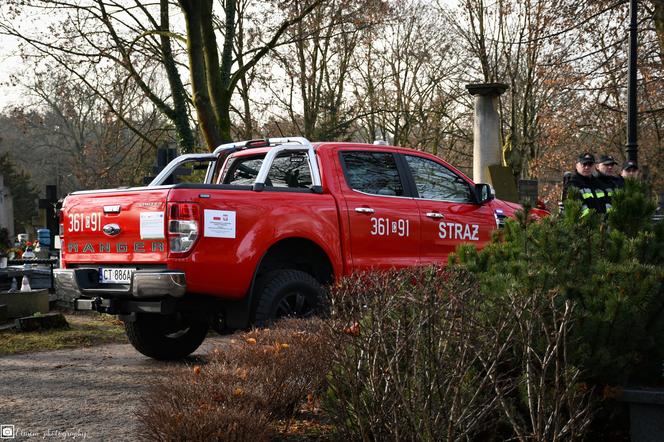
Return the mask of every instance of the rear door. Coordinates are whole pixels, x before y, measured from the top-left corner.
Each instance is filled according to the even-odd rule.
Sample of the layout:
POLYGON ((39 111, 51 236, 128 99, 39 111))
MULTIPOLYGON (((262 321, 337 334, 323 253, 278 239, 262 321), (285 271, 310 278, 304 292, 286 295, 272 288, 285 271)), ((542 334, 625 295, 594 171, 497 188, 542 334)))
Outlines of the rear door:
POLYGON ((343 150, 339 152, 343 173, 341 186, 346 205, 346 214, 349 224, 352 261, 355 270, 411 266, 419 263, 419 253, 420 225, 417 202, 411 197, 404 180, 405 168, 398 163, 396 154, 389 151, 381 151, 373 150, 343 150))
POLYGON ((416 189, 422 231, 421 252, 421 264, 446 264, 448 255, 453 252, 459 244, 470 243, 480 247, 490 240, 492 231, 496 228, 495 216, 489 205, 476 204, 473 187, 465 178, 444 165, 432 159, 417 155, 403 155, 416 189))

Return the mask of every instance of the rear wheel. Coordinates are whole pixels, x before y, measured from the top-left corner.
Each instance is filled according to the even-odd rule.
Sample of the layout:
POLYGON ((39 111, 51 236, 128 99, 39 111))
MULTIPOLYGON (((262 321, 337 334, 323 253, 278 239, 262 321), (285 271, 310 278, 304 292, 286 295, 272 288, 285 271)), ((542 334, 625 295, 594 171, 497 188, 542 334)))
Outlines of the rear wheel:
POLYGON ((125 328, 128 339, 135 349, 146 356, 156 359, 163 360, 181 359, 193 353, 204 340, 208 330, 207 322, 186 317, 179 313, 169 315, 147 314, 136 314, 135 321, 125 321, 125 328))
POLYGON ((258 298, 254 318, 255 326, 263 327, 268 325, 275 320, 286 317, 310 317, 320 312, 324 304, 324 292, 319 282, 312 276, 304 272, 296 270, 278 270, 266 274, 257 282, 257 292, 258 298))

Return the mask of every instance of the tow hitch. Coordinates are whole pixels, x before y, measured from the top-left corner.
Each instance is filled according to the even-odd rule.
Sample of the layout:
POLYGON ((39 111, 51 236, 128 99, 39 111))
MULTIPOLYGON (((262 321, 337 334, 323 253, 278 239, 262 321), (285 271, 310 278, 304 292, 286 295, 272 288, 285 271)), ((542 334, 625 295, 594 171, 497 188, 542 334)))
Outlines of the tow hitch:
POLYGON ((102 299, 101 297, 97 297, 93 299, 75 299, 75 310, 92 310, 101 313, 115 314, 111 301, 112 300, 106 299, 102 299))

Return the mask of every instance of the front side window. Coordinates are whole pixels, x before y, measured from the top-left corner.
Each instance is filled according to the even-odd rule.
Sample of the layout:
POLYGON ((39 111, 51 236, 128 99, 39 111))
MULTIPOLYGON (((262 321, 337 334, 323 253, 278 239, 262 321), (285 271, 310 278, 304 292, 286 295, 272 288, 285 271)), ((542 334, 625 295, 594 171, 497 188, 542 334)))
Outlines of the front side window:
POLYGON ((411 171, 418 192, 419 198, 433 200, 437 200, 455 202, 473 202, 474 200, 469 184, 461 177, 445 167, 431 160, 420 157, 409 155, 404 156, 411 171))
POLYGON ((354 190, 374 195, 391 196, 404 196, 404 191, 397 167, 397 165, 393 154, 388 152, 341 152, 343 162, 345 166, 345 175, 348 186, 354 190))

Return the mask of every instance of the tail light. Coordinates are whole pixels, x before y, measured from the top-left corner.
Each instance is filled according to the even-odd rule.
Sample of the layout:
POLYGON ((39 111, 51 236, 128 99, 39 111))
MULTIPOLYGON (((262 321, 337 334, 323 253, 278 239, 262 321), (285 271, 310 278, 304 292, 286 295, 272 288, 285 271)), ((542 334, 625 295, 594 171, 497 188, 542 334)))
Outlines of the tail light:
POLYGON ((170 252, 180 254, 185 254, 191 251, 199 236, 200 214, 200 210, 198 204, 194 203, 169 203, 168 208, 169 219, 168 222, 168 232, 169 248, 170 252))

